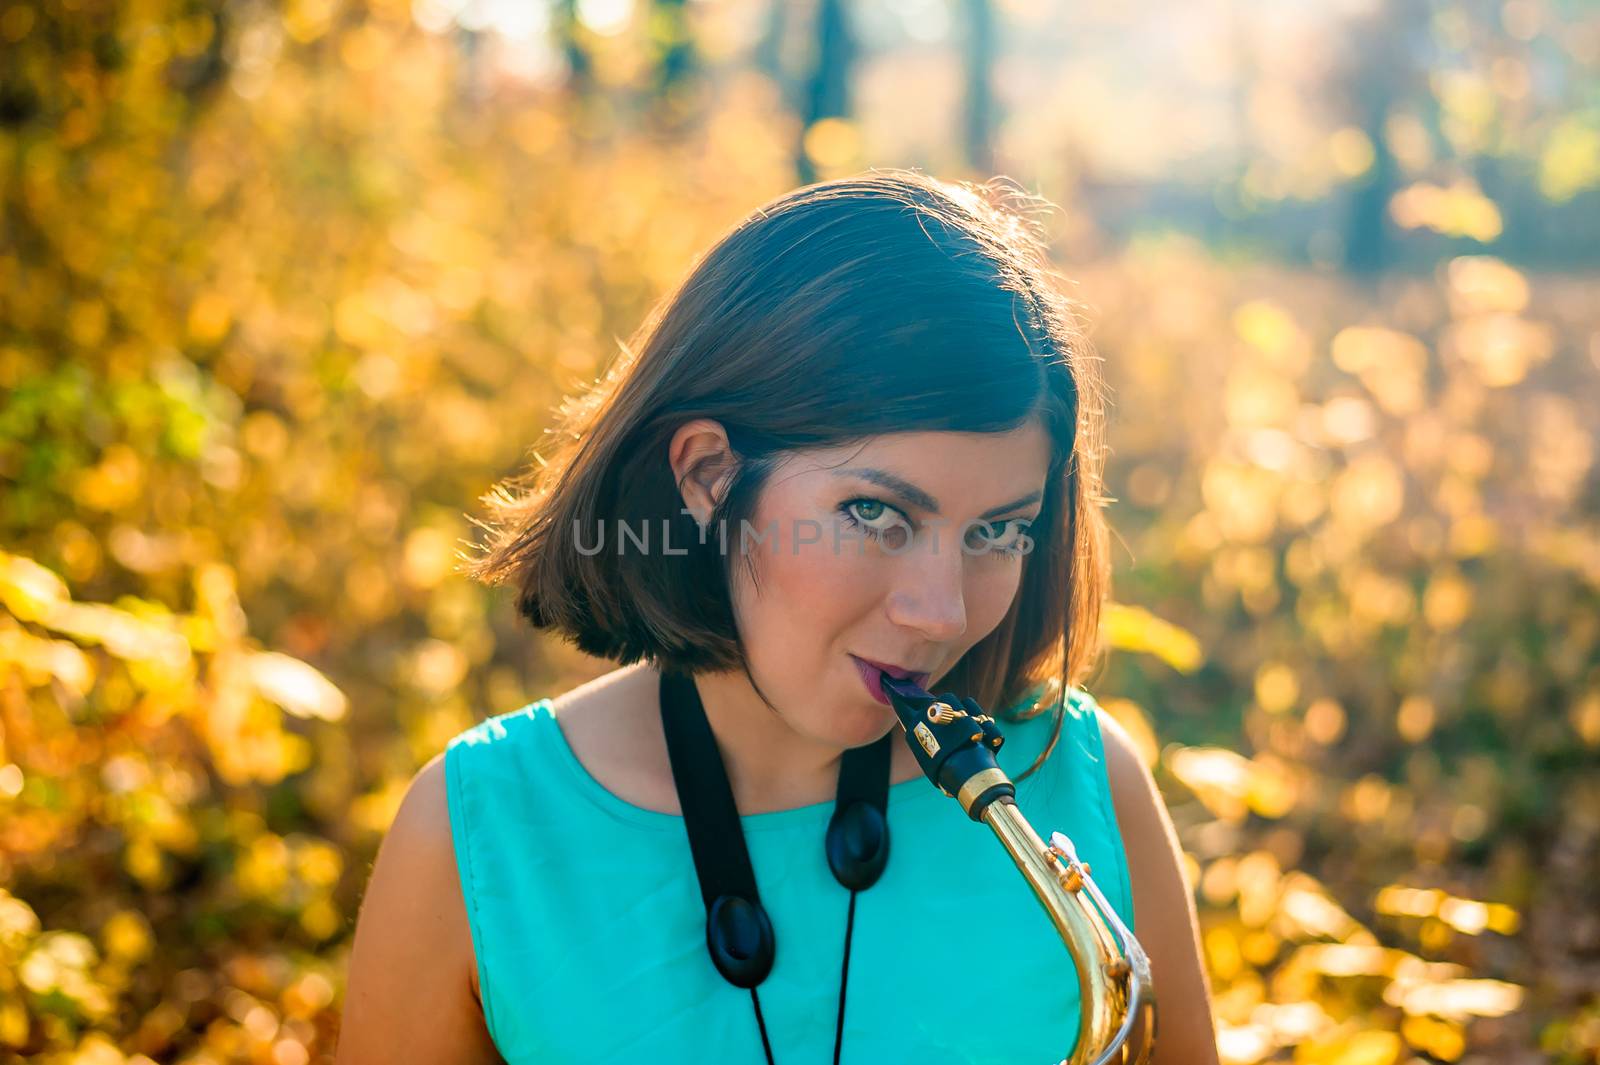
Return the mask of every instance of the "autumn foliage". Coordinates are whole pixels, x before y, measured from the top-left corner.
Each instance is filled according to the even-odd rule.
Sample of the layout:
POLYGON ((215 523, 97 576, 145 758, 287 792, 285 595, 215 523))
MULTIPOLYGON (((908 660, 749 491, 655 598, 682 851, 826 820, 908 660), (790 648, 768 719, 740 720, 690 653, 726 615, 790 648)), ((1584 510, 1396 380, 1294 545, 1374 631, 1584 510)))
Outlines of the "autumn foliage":
MULTIPOLYGON (((605 665, 528 635, 503 597, 455 573, 482 493, 525 463, 562 398, 596 377, 697 252, 756 204, 794 185, 796 144, 824 174, 874 161, 860 129, 836 118, 805 136, 772 81, 738 66, 658 107, 627 36, 588 37, 591 87, 488 85, 457 37, 418 28, 408 5, 146 3, 0 7, 0 211, 0 1061, 301 1064, 332 1061, 350 932, 376 846, 412 773, 462 727, 598 673, 605 665)), ((1178 821, 1197 895, 1225 1062, 1600 1061, 1600 519, 1600 312, 1593 273, 1513 267, 1488 242, 1453 245, 1433 269, 1367 275, 1221 254, 1192 236, 1080 241, 1093 219, 1063 190, 1059 266, 1078 283, 1113 392, 1108 512, 1118 543, 1107 665, 1089 687, 1141 742, 1178 821)), ((1481 192, 1451 200, 1416 183, 1397 214, 1482 216, 1481 192)), ((694 29, 708 58, 726 46, 723 8, 706 3, 694 29)), ((1562 179, 1585 182, 1578 134, 1562 179)))

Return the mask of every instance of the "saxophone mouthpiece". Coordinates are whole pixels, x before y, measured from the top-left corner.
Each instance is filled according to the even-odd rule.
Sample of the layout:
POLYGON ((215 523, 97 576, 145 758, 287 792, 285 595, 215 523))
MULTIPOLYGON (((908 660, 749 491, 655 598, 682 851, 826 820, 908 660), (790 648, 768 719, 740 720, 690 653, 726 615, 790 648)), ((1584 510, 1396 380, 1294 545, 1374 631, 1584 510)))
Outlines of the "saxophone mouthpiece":
POLYGON ((910 680, 901 680, 882 673, 881 684, 899 720, 907 742, 928 779, 949 797, 957 798, 973 821, 981 820, 983 810, 996 801, 1014 801, 1015 788, 994 757, 1005 741, 994 721, 976 701, 948 692, 934 696, 910 680))

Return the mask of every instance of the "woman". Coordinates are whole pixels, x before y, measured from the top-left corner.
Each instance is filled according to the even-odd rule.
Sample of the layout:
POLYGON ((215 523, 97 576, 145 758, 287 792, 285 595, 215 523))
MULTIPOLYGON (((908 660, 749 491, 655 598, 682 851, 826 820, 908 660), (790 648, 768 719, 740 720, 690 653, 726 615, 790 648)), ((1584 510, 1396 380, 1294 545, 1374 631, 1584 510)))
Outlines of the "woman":
POLYGON ((1109 580, 1100 499, 1101 385, 1027 211, 1037 204, 1010 185, 950 185, 914 172, 881 171, 799 189, 755 211, 714 246, 643 326, 627 357, 580 403, 564 407, 559 448, 523 482, 490 496, 499 520, 474 576, 517 586, 523 616, 624 667, 566 694, 499 715, 462 734, 418 773, 380 850, 355 933, 339 1063, 784 1061, 1055 1062, 1068 1051, 1079 1013, 1075 973, 1054 929, 999 844, 924 777, 882 690, 884 671, 991 707, 1006 740, 996 754, 1035 828, 1066 832, 1150 957, 1160 1005, 1158 1065, 1217 1061, 1194 912, 1171 822, 1128 736, 1077 686, 1098 654, 1098 618, 1109 580), (714 770, 725 775, 737 811, 717 847, 739 836, 776 944, 770 970, 753 990, 733 984, 709 953, 702 853, 691 848, 684 798, 714 770), (871 886, 847 891, 823 845, 849 766, 886 747, 888 857, 871 886), (710 761, 687 773, 667 729, 677 713, 698 715, 716 737, 710 761))

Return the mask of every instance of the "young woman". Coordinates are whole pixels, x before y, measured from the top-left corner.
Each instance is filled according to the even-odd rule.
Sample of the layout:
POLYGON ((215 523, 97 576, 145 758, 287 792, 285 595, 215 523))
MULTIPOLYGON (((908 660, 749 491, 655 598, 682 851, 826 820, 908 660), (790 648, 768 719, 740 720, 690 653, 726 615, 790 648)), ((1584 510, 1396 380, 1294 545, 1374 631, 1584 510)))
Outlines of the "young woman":
POLYGON ((418 773, 379 852, 354 934, 339 1065, 493 1062, 1056 1062, 1070 1050, 1080 1009, 1076 974, 1055 929, 997 840, 923 776, 882 688, 883 672, 977 701, 1005 733, 998 764, 1017 782, 1017 805, 1041 835, 1064 831, 1150 959, 1159 1003, 1157 1065, 1205 1065, 1217 1060, 1193 906, 1170 818, 1128 737, 1079 686, 1098 654, 1097 626, 1109 579, 1100 498, 1101 383, 1028 212, 1038 203, 1008 184, 950 185, 914 172, 880 171, 802 188, 761 207, 723 237, 651 316, 615 370, 565 413, 554 454, 493 500, 495 536, 473 575, 515 585, 526 618, 623 667, 564 695, 500 714, 463 733, 418 773), (752 872, 776 951, 758 986, 736 985, 712 959, 701 847, 715 847, 752 872), (855 759, 886 747, 887 859, 869 886, 847 889, 824 842, 855 759), (737 813, 692 847, 684 797, 724 775, 737 813), (681 712, 709 725, 716 753, 688 773, 668 730, 681 712))

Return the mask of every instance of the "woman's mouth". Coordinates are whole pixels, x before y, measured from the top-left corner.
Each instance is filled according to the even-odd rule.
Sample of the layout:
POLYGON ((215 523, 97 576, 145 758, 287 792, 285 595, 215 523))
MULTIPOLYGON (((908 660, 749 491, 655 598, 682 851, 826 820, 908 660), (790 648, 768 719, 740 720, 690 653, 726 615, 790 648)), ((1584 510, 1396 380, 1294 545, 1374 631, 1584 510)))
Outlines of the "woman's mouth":
POLYGON ((927 672, 913 672, 891 665, 862 659, 850 654, 852 661, 856 667, 869 694, 877 701, 887 706, 892 705, 888 696, 882 688, 881 679, 883 673, 887 673, 892 677, 907 679, 924 688, 932 675, 927 672))

